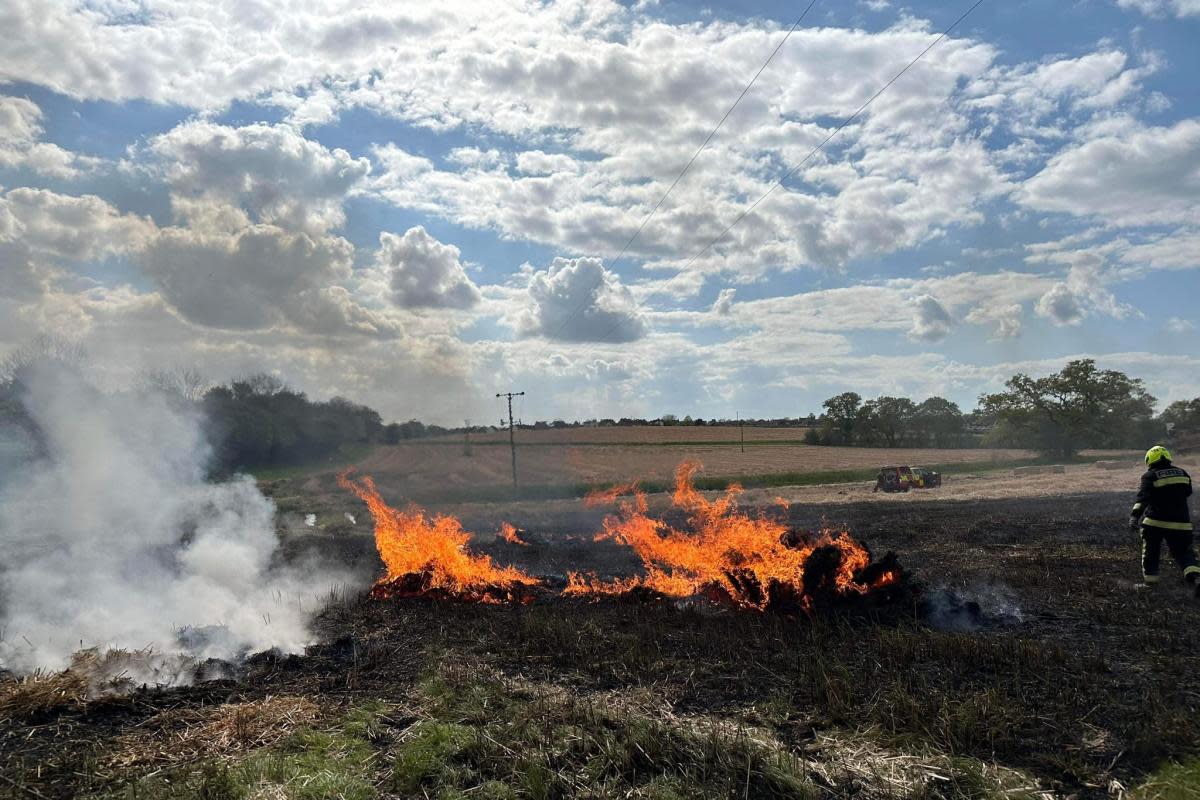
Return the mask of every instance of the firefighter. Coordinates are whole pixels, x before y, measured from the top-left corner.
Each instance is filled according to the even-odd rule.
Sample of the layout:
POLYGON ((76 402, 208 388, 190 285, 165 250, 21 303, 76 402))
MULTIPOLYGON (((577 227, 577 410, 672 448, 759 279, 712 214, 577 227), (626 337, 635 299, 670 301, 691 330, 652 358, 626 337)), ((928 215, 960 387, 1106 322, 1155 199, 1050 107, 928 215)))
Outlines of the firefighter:
POLYGON ((1142 543, 1142 566, 1144 585, 1151 586, 1158 583, 1161 546, 1165 542, 1173 558, 1182 570, 1185 579, 1200 598, 1200 563, 1193 547, 1193 526, 1189 515, 1188 498, 1192 492, 1191 479, 1186 471, 1173 465, 1169 451, 1163 446, 1155 446, 1146 452, 1145 459, 1148 468, 1142 477, 1136 501, 1131 510, 1130 529, 1135 532, 1140 528, 1142 543))

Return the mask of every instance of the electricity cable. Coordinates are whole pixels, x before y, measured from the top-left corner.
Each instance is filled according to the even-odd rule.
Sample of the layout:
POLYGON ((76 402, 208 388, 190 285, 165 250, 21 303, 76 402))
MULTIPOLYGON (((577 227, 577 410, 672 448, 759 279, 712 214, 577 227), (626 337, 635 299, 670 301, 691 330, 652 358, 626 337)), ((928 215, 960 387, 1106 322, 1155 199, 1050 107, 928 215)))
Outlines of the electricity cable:
MULTIPOLYGON (((713 139, 783 46, 805 18, 817 0, 810 0, 807 6, 773 50, 706 138, 675 178, 666 191, 659 199, 615 257, 609 261, 609 268, 619 262, 644 230, 647 225, 713 139)), ((592 293, 598 289, 604 281, 605 275, 602 270, 599 280, 585 293, 584 301, 561 321, 549 338, 556 338, 571 320, 588 306, 592 293)))
MULTIPOLYGON (((643 305, 650 299, 663 292, 664 287, 673 282, 722 239, 737 225, 748 216, 787 179, 807 163, 876 100, 937 45, 942 41, 978 7, 985 1, 977 0, 928 46, 878 90, 852 114, 841 123, 800 161, 796 163, 781 175, 762 195, 746 208, 725 228, 698 251, 673 275, 639 304, 643 305)), ((604 331, 597 341, 604 341, 622 323, 619 318, 616 322, 604 331)))

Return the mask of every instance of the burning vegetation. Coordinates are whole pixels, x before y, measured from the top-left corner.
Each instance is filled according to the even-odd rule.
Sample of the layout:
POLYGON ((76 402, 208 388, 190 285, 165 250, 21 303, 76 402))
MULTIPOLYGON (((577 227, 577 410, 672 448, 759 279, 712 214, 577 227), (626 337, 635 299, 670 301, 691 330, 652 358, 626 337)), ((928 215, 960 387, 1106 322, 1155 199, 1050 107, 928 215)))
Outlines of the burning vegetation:
MULTIPOLYGON (((595 539, 630 547, 642 561, 642 575, 608 579, 590 573, 568 572, 561 596, 591 599, 619 596, 647 598, 698 599, 741 609, 787 613, 810 612, 819 607, 894 598, 904 584, 903 572, 892 553, 873 563, 869 550, 845 531, 828 529, 812 532, 798 531, 766 515, 752 515, 738 508, 739 486, 710 501, 694 488, 693 477, 700 465, 687 461, 678 468, 672 506, 684 521, 680 527, 649 515, 646 496, 632 483, 589 496, 588 505, 617 504, 616 512, 607 516, 595 539)), ((466 550, 470 536, 455 517, 430 516, 414 504, 401 511, 386 505, 369 476, 355 480, 343 473, 338 482, 366 502, 374 518, 376 546, 387 570, 371 592, 375 598, 406 597, 444 598, 487 603, 527 603, 550 593, 549 583, 513 567, 496 566, 487 555, 473 555, 466 550)), ((505 522, 497 539, 519 545, 527 544, 514 526, 505 522)))
POLYGON ((541 581, 513 567, 496 567, 487 555, 470 555, 466 547, 470 537, 456 518, 438 515, 431 518, 415 504, 398 511, 385 503, 371 478, 366 476, 354 480, 347 472, 338 476, 339 485, 353 492, 368 505, 374 520, 376 546, 385 567, 385 574, 374 586, 371 593, 376 598, 405 597, 452 598, 485 603, 528 602, 533 599, 533 590, 541 581))

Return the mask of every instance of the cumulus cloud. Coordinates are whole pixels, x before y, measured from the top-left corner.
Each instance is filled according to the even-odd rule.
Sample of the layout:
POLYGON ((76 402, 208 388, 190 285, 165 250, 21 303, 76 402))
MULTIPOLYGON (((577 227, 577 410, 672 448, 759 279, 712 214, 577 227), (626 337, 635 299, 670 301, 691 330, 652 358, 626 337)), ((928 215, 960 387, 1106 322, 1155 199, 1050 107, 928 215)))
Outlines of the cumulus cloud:
POLYGON ((712 311, 719 316, 728 316, 731 312, 736 292, 735 288, 727 288, 721 290, 713 304, 712 311))
POLYGON ((231 234, 174 227, 163 230, 138 258, 167 301, 191 322, 208 327, 235 330, 254 330, 290 324, 308 332, 396 335, 399 330, 384 317, 361 309, 337 283, 349 278, 353 249, 348 241, 334 236, 316 237, 267 225, 253 225, 231 234))
POLYGON ((21 187, 6 191, 0 204, 10 217, 12 235, 33 249, 67 259, 86 260, 137 250, 146 244, 157 228, 150 220, 130 214, 124 214, 106 201, 94 195, 77 196, 60 194, 49 190, 21 187))
POLYGON ((193 120, 151 140, 148 150, 160 159, 161 167, 174 195, 178 196, 177 211, 187 217, 201 201, 244 209, 254 221, 319 234, 341 226, 345 220, 343 202, 348 192, 369 173, 369 160, 351 157, 344 149, 330 149, 303 136, 290 126, 255 124, 237 128, 193 120))
POLYGON ((460 259, 461 252, 457 247, 442 243, 432 236, 420 225, 405 232, 402 236, 385 232, 380 234, 380 246, 376 256, 376 265, 385 274, 392 303, 403 308, 444 308, 465 309, 476 305, 480 299, 479 290, 466 274, 460 259))
POLYGON ((1022 329, 1022 315, 1023 307, 1019 304, 1001 304, 992 305, 982 305, 971 310, 964 319, 968 322, 978 324, 990 324, 994 326, 994 334, 996 339, 1010 339, 1020 336, 1022 329))
POLYGON ((1184 120, 1167 127, 1148 128, 1140 126, 1130 120, 1117 120, 1123 124, 1105 126, 1080 144, 1066 149, 1051 159, 1043 170, 1028 180, 1016 195, 1018 202, 1040 211, 1062 212, 1085 217, 1095 217, 1115 225, 1127 226, 1200 223, 1200 207, 1196 202, 1200 187, 1200 120, 1184 120))
POLYGON ((577 171, 580 166, 576 160, 567 154, 559 153, 549 154, 539 150, 519 152, 516 164, 519 172, 530 175, 547 175, 557 173, 572 173, 577 171))
POLYGON ((48 280, 62 274, 65 266, 71 263, 136 252, 146 245, 156 228, 149 220, 120 212, 102 199, 90 195, 78 196, 64 195, 47 190, 21 187, 0 194, 0 294, 26 300, 41 294, 48 280))
POLYGON ((586 257, 574 259, 555 258, 546 271, 533 272, 529 277, 524 307, 518 313, 516 327, 521 336, 537 336, 568 342, 606 342, 619 343, 635 341, 646 335, 646 324, 629 289, 622 284, 618 276, 605 268, 599 259, 586 257))
POLYGON ((74 178, 82 171, 95 167, 101 160, 70 152, 55 144, 39 141, 43 132, 41 108, 28 99, 9 96, 0 96, 0 167, 26 168, 41 174, 57 178, 74 178))
POLYGON ((953 318, 943 305, 934 297, 927 294, 916 298, 913 304, 914 308, 912 326, 909 331, 910 337, 918 341, 931 342, 940 341, 948 336, 954 323, 953 318))
POLYGON ((1057 325, 1064 326, 1072 326, 1080 324, 1085 316, 1084 303, 1076 293, 1071 290, 1065 282, 1058 282, 1037 301, 1036 310, 1039 315, 1049 319, 1057 325))

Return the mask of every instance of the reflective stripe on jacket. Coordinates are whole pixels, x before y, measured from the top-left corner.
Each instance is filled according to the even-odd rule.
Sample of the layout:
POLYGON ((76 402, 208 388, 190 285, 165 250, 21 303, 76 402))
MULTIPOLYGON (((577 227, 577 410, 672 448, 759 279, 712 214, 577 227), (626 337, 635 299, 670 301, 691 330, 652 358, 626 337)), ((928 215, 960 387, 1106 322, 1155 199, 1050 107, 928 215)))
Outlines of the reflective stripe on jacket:
POLYGON ((1142 524, 1166 530, 1189 531, 1193 529, 1188 506, 1188 498, 1192 492, 1191 478, 1186 471, 1173 465, 1168 461, 1159 461, 1142 476, 1135 504, 1131 512, 1134 516, 1143 515, 1142 524))

